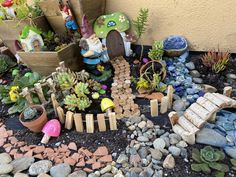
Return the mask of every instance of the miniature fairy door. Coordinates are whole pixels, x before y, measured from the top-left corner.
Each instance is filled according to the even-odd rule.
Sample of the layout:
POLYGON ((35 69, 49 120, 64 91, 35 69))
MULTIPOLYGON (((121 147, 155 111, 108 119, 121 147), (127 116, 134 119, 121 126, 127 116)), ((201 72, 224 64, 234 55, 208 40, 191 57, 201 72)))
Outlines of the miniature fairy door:
POLYGON ((119 32, 115 30, 113 30, 109 32, 106 38, 106 43, 108 54, 111 60, 112 59, 116 57, 123 56, 125 55, 125 51, 123 39, 119 32))

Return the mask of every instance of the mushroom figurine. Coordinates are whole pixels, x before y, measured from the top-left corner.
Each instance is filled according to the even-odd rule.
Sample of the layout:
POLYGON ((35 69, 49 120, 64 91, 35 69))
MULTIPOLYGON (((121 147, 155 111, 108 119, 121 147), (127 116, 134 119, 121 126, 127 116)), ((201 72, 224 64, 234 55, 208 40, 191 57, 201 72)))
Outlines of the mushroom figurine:
POLYGON ((101 102, 101 108, 102 112, 106 112, 107 117, 109 114, 110 113, 113 111, 111 110, 115 108, 115 104, 114 103, 111 99, 107 98, 103 98, 101 102))
POLYGON ((16 17, 14 7, 13 9, 13 4, 14 4, 13 0, 5 0, 2 4, 2 6, 6 8, 7 17, 10 18, 15 18, 16 17))
POLYGON ((60 134, 61 130, 61 126, 60 122, 56 119, 51 119, 53 120, 48 121, 44 126, 42 130, 42 131, 44 134, 43 139, 42 137, 41 143, 46 144, 47 144, 51 136, 52 137, 58 137, 60 134))

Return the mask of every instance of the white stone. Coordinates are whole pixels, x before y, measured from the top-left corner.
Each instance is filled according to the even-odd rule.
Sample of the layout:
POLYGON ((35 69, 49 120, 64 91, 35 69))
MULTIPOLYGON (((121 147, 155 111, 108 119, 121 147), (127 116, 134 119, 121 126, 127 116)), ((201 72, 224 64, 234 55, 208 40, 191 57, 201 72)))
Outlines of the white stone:
POLYGON ((158 138, 154 140, 153 145, 155 149, 159 149, 160 151, 160 149, 164 149, 166 145, 165 141, 161 138, 158 138))

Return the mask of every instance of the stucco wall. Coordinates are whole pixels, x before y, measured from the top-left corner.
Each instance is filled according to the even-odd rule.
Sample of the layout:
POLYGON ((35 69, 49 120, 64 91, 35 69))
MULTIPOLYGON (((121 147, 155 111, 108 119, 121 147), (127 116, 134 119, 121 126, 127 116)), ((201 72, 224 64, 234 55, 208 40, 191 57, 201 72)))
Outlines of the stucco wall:
POLYGON ((151 45, 154 40, 160 40, 171 34, 177 34, 185 36, 189 42, 192 50, 203 51, 209 50, 214 48, 217 49, 219 45, 221 50, 229 50, 232 52, 236 53, 236 0, 107 0, 107 13, 118 11, 124 12, 132 19, 136 18, 139 8, 149 8, 150 12, 149 25, 146 33, 140 41, 144 44, 151 45))

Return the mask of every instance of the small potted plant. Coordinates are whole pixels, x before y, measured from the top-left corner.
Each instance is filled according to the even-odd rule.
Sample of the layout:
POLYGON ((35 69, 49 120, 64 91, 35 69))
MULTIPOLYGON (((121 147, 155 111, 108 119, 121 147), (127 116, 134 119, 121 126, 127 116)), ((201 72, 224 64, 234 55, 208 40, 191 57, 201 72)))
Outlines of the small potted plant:
POLYGON ((45 108, 41 105, 33 105, 27 108, 21 113, 19 118, 21 123, 26 127, 30 129, 32 131, 36 133, 41 132, 41 131, 43 127, 47 122, 48 121, 47 114, 45 108))

